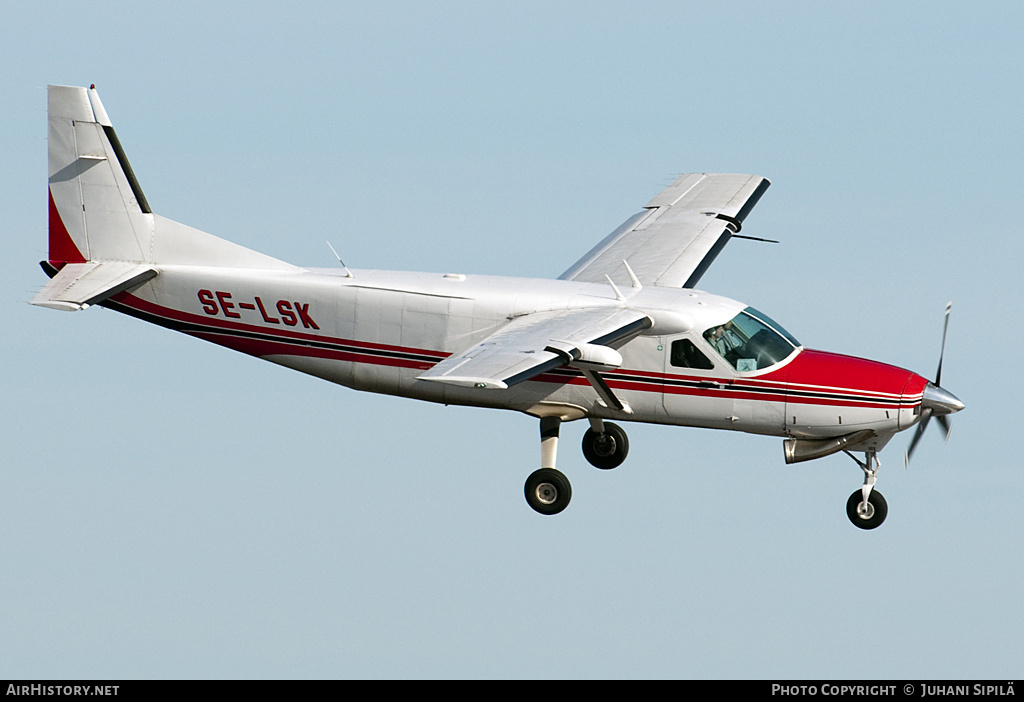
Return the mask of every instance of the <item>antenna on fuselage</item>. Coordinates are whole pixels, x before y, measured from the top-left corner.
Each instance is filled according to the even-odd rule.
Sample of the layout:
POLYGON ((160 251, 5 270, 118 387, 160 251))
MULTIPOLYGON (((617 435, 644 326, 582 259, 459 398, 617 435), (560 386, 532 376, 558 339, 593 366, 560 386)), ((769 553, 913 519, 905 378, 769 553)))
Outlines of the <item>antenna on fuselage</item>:
POLYGON ((626 300, 619 289, 612 280, 609 275, 605 275, 607 281, 611 287, 614 293, 617 300, 621 302, 626 300))
POLYGON ((345 271, 346 277, 350 278, 354 277, 342 260, 334 248, 328 240, 326 243, 345 271))
POLYGON ((642 285, 640 281, 628 263, 624 258, 623 263, 627 271, 632 282, 632 287, 638 289, 642 289, 642 285))

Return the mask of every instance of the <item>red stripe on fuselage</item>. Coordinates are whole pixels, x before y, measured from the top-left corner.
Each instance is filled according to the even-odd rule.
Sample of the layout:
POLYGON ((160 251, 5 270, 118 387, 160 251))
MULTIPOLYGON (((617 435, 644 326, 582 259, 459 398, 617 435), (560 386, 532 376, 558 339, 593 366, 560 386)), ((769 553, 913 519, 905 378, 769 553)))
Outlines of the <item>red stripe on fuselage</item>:
MULTIPOLYGON (((926 381, 910 371, 869 360, 803 348, 784 368, 760 376, 744 378, 714 378, 623 369, 604 373, 605 379, 611 389, 767 402, 891 409, 915 406, 926 381), (917 401, 901 402, 904 393, 917 401), (712 381, 721 387, 707 387, 712 381)), ((204 316, 162 306, 124 292, 112 298, 117 302, 145 314, 184 324, 196 325, 207 329, 184 330, 186 334, 254 356, 286 355, 425 370, 450 354, 446 352, 332 337, 277 328, 258 326, 204 316), (400 355, 422 355, 429 359, 400 358, 400 355), (329 344, 348 348, 326 348, 329 344)), ((588 385, 582 374, 570 377, 563 373, 545 373, 530 380, 555 384, 588 385)))
MULTIPOLYGON (((156 304, 127 293, 120 293, 111 299, 135 310, 176 322, 225 330, 223 337, 215 332, 209 332, 209 341, 228 347, 230 338, 250 340, 243 337, 230 337, 231 332, 256 334, 281 338, 283 342, 314 342, 352 346, 386 352, 416 354, 434 357, 440 360, 451 354, 444 352, 383 344, 306 333, 284 329, 265 327, 236 322, 190 313, 156 304)), ((246 346, 250 349, 242 352, 256 356, 281 353, 276 346, 274 351, 259 353, 259 340, 252 340, 258 344, 246 346)), ((197 332, 186 331, 192 335, 198 336, 197 332)))
POLYGON ((189 331, 189 335, 250 355, 261 357, 280 355, 318 358, 322 359, 425 370, 433 366, 435 362, 381 356, 378 352, 369 349, 364 353, 357 351, 298 345, 293 342, 278 342, 261 339, 253 339, 215 332, 189 331))

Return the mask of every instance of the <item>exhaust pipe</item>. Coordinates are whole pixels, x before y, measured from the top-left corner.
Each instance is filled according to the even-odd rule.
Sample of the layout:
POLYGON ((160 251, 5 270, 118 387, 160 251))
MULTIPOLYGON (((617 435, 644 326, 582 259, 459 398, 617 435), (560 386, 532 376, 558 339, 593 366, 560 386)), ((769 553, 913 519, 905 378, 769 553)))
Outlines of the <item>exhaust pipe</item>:
POLYGON ((874 430, 866 429, 846 435, 822 440, 786 439, 784 443, 785 462, 791 464, 815 459, 831 455, 843 450, 849 446, 858 444, 874 437, 874 430))

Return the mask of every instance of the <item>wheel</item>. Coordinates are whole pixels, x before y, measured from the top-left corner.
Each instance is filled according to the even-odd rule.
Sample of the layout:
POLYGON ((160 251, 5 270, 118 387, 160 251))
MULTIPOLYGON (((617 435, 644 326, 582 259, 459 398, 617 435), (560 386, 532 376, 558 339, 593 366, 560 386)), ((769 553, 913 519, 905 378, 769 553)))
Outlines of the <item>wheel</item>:
POLYGON ((881 525, 887 516, 887 504, 882 494, 876 490, 872 490, 869 494, 868 502, 864 504, 861 490, 857 490, 850 497, 847 504, 847 514, 852 523, 860 529, 873 529, 881 525))
POLYGON ((569 504, 571 497, 571 486, 566 476, 557 470, 548 468, 542 468, 531 474, 525 484, 525 496, 528 503, 534 510, 542 514, 550 515, 559 513, 569 504))
POLYGON ((582 443, 582 448, 585 458, 595 467, 605 470, 617 467, 626 459, 628 452, 628 439, 624 430, 614 423, 604 422, 604 433, 599 433, 590 428, 585 432, 582 443))

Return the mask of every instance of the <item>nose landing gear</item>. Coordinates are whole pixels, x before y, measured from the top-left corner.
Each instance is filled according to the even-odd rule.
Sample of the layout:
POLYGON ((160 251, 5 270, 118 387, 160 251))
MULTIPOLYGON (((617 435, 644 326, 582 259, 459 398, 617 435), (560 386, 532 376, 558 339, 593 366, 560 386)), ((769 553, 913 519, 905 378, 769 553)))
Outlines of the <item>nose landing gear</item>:
POLYGON ((877 491, 873 491, 868 495, 868 499, 864 501, 862 493, 859 489, 851 495, 847 503, 847 514, 853 524, 861 529, 873 529, 880 525, 884 520, 887 514, 887 504, 882 494, 877 491))
POLYGON ((851 495, 847 503, 847 514, 851 522, 857 527, 863 529, 874 529, 881 525, 887 516, 887 504, 882 494, 873 488, 877 479, 877 472, 880 465, 876 451, 867 451, 864 456, 866 461, 862 462, 847 451, 843 451, 861 467, 865 474, 865 479, 862 488, 851 495))

